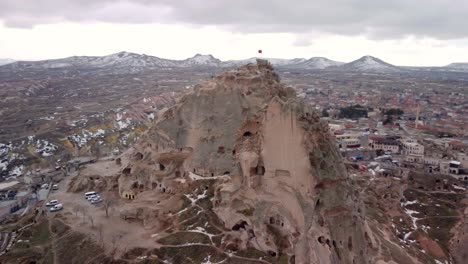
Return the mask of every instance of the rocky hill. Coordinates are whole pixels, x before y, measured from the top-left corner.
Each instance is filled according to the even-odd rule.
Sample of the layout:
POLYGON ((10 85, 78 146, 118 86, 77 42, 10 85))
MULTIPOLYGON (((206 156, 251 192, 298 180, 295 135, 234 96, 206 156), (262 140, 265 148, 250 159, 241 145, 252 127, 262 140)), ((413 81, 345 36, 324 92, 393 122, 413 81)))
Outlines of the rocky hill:
POLYGON ((452 63, 448 65, 445 67, 448 68, 455 70, 468 71, 468 63, 452 63))
MULTIPOLYGON (((278 76, 267 61, 258 60, 256 64, 251 64, 229 71, 196 86, 174 106, 165 111, 134 148, 130 160, 122 162, 122 173, 108 185, 118 184, 117 193, 123 198, 133 201, 120 208, 121 216, 127 219, 139 219, 146 228, 155 228, 160 246, 157 251, 159 260, 187 263, 193 256, 189 253, 197 251, 197 259, 239 263, 374 263, 381 258, 392 259, 392 254, 406 255, 399 247, 390 253, 384 238, 374 232, 366 218, 364 206, 347 173, 333 139, 328 132, 328 127, 311 108, 297 99, 293 90, 281 84, 278 76), (175 245, 185 250, 174 250, 175 245)), ((74 181, 71 190, 85 190, 87 179, 74 181)))
POLYGON ((346 64, 344 64, 336 68, 336 69, 344 71, 373 72, 394 72, 403 71, 403 69, 383 61, 375 57, 371 56, 364 56, 359 59, 346 64))
POLYGON ((0 59, 0 66, 8 64, 15 62, 14 60, 10 59, 0 59))
POLYGON ((395 66, 375 57, 367 55, 348 63, 331 60, 325 57, 299 58, 290 59, 278 58, 261 58, 253 57, 241 60, 231 60, 223 61, 211 55, 207 55, 197 54, 193 57, 182 60, 172 60, 144 54, 140 54, 123 51, 118 53, 105 56, 75 56, 66 58, 36 61, 24 61, 4 60, 0 59, 0 75, 14 73, 28 76, 32 73, 49 75, 52 72, 56 74, 62 74, 72 72, 86 72, 90 71, 101 74, 122 74, 169 70, 174 69, 183 69, 212 71, 216 69, 224 70, 241 66, 250 63, 255 63, 257 59, 267 59, 271 64, 280 69, 288 70, 311 71, 320 71, 325 70, 339 73, 344 71, 349 72, 394 73, 400 73, 404 72, 416 75, 431 72, 466 72, 467 68, 467 63, 453 63, 444 67, 423 67, 395 66))
POLYGON ((321 57, 314 57, 309 59, 302 62, 290 65, 286 65, 286 67, 301 69, 316 70, 321 70, 336 66, 343 65, 344 63, 342 62, 334 61, 327 58, 321 57))
MULTIPOLYGON (((257 60, 255 64, 251 63, 210 78, 190 89, 172 106, 153 114, 146 132, 139 133, 135 144, 118 156, 97 161, 60 182, 59 190, 50 194, 49 199, 59 199, 64 205, 63 211, 50 217, 51 222, 35 225, 21 235, 21 240, 28 240, 31 248, 26 248, 18 242, 0 261, 10 263, 29 263, 43 259, 54 259, 56 263, 284 263, 350 263, 372 263, 383 264, 406 263, 466 263, 466 227, 464 220, 468 200, 450 178, 443 181, 447 192, 434 191, 441 183, 422 175, 408 174, 405 179, 389 177, 358 177, 347 172, 359 169, 356 163, 345 166, 326 122, 322 121, 311 106, 298 99, 293 89, 283 84, 270 63, 265 60, 257 60), (99 192, 104 200, 100 205, 88 204, 81 193, 92 190, 99 192), (36 234, 42 237, 38 243, 36 234)), ((99 128, 68 139, 76 143, 103 141, 106 147, 109 135, 129 133, 116 128, 133 127, 132 120, 149 118, 137 114, 143 111, 120 110, 109 115, 112 119, 106 130, 99 128)), ((54 152, 54 147, 31 139, 42 155, 54 152)))

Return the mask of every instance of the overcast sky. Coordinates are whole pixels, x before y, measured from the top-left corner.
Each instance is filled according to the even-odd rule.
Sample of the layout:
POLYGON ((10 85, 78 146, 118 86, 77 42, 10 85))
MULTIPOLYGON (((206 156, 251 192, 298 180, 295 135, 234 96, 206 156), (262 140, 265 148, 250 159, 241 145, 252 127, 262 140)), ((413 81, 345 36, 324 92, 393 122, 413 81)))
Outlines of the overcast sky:
POLYGON ((122 50, 173 59, 184 59, 197 53, 210 54, 223 60, 249 58, 257 55, 257 49, 263 49, 265 57, 287 58, 323 56, 336 60, 348 62, 365 55, 373 55, 393 64, 402 65, 444 65, 454 62, 468 62, 468 0, 394 0, 390 1, 368 0, 0 0, 0 58, 9 58, 23 60, 32 60, 58 58, 76 55, 105 55, 115 53, 122 50))

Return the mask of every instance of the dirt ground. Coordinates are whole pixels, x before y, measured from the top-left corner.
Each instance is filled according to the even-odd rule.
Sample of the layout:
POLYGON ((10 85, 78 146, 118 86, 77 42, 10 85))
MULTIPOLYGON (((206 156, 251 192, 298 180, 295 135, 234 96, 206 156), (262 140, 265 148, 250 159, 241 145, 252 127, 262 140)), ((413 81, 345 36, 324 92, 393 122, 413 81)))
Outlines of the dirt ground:
POLYGON ((92 164, 88 164, 80 173, 82 175, 99 175, 103 177, 116 175, 120 172, 121 168, 121 166, 116 165, 115 161, 110 159, 103 159, 96 163, 92 164))
MULTIPOLYGON (((106 215, 103 203, 96 204, 92 204, 86 200, 83 193, 70 193, 66 192, 69 183, 72 177, 67 177, 59 183, 59 190, 52 192, 49 197, 49 200, 57 199, 64 206, 63 210, 56 212, 49 212, 47 217, 53 217, 56 215, 62 218, 66 224, 70 225, 74 229, 89 235, 93 238, 100 244, 104 245, 106 252, 115 256, 119 256, 128 250, 135 247, 141 247, 150 248, 158 245, 151 236, 153 234, 152 230, 145 230, 143 226, 140 222, 128 222, 120 218, 118 208, 128 201, 116 198, 114 206, 110 207, 109 212, 109 218, 106 215)), ((112 194, 106 193, 100 193, 102 198, 112 197, 112 194)), ((84 170, 96 170, 97 165, 92 168, 88 168, 84 170)))

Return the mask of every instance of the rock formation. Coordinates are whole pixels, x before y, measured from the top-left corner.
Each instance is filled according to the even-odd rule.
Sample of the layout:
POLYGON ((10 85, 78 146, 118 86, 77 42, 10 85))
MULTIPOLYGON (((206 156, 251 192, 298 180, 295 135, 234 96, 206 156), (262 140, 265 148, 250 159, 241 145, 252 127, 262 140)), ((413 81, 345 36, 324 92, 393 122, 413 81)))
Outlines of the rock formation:
MULTIPOLYGON (((230 232, 223 242, 230 241, 232 247, 238 249, 254 248, 274 256, 286 256, 291 263, 368 263, 373 238, 364 218, 360 202, 349 178, 333 139, 329 136, 327 124, 321 121, 313 109, 296 98, 293 89, 284 86, 270 64, 262 59, 254 63, 232 70, 196 86, 174 106, 163 113, 149 132, 141 139, 118 181, 119 194, 124 198, 135 199, 134 203, 154 189, 183 199, 194 185, 190 183, 205 179, 215 180, 213 185, 212 210, 230 232)), ((175 210, 167 214, 169 218, 175 210)))

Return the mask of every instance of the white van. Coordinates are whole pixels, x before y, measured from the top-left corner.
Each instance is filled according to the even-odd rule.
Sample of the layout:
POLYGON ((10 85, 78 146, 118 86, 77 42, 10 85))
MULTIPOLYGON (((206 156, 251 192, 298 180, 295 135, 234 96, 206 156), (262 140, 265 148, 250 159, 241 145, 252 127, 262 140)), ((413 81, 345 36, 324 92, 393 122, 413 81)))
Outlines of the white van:
POLYGON ((91 196, 93 196, 97 195, 97 193, 93 191, 89 191, 91 192, 86 192, 85 195, 86 200, 87 199, 91 196))

